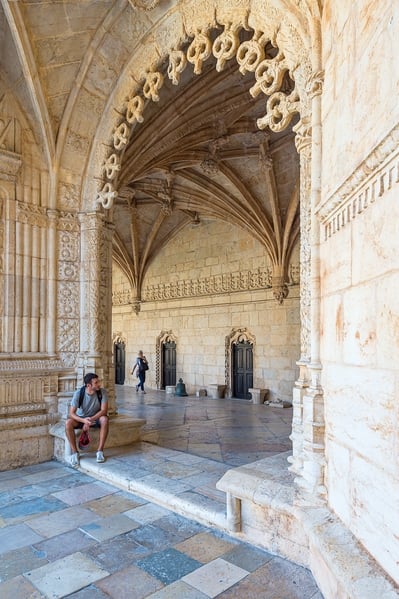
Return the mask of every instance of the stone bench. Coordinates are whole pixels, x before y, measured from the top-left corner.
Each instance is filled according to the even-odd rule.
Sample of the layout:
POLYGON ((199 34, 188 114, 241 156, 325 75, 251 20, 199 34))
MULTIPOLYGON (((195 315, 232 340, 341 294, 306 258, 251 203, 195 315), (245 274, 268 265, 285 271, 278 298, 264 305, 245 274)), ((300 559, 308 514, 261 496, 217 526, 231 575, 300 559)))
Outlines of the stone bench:
POLYGON ((228 470, 216 484, 217 489, 226 493, 226 521, 227 529, 232 533, 238 533, 240 537, 255 545, 282 556, 287 557, 299 564, 308 565, 308 551, 307 540, 302 524, 298 520, 294 505, 294 476, 288 469, 288 458, 292 452, 285 452, 249 464, 228 470))
MULTIPOLYGON (((108 447, 115 447, 127 445, 140 441, 141 437, 141 427, 146 423, 146 419, 133 418, 129 416, 116 414, 109 417, 109 430, 107 439, 105 445, 105 452, 108 447)), ((49 433, 54 437, 54 456, 57 460, 64 461, 68 461, 71 454, 71 449, 65 433, 65 421, 64 419, 50 427, 49 433)), ((95 451, 98 445, 100 429, 96 428, 91 428, 89 433, 91 441, 90 446, 84 451, 95 451)), ((76 429, 75 433, 76 439, 80 436, 82 429, 76 429)))

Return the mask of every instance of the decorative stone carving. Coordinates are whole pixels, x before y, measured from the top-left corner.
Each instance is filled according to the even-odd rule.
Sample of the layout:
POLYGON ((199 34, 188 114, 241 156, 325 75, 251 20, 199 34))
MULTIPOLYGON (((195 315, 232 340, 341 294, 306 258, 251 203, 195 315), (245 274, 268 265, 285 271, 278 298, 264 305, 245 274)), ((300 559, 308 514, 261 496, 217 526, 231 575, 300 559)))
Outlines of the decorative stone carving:
POLYGON ((187 65, 187 60, 186 56, 182 50, 173 50, 169 55, 169 63, 167 73, 170 80, 172 81, 173 85, 179 85, 180 77, 187 65))
POLYGON ((193 40, 187 50, 187 59, 190 63, 194 65, 194 73, 199 75, 202 71, 202 67, 203 63, 210 57, 212 50, 212 42, 206 34, 199 31, 196 34, 193 40))
MULTIPOLYGON (((197 279, 178 281, 155 285, 149 285, 144 291, 144 297, 146 301, 153 301, 178 298, 179 297, 194 297, 222 293, 228 293, 260 289, 269 289, 273 287, 272 278, 272 270, 269 268, 264 270, 258 269, 251 271, 247 271, 237 272, 197 279)), ((299 265, 291 266, 289 278, 291 285, 299 285, 299 265)), ((126 303, 131 303, 131 298, 128 302, 129 295, 125 293, 113 294, 113 303, 116 305, 123 305, 126 303)))
POLYGON ((237 50, 239 45, 238 26, 233 27, 231 24, 216 38, 213 44, 212 49, 213 54, 217 60, 216 65, 216 69, 219 73, 223 70, 226 62, 235 56, 237 50))
POLYGON ((282 92, 276 92, 268 99, 267 104, 266 114, 264 117, 257 119, 257 126, 261 129, 268 127, 273 131, 278 132, 283 131, 289 124, 294 114, 300 112, 300 106, 299 97, 297 91, 295 90, 288 96, 282 92))
POLYGON ((283 53, 279 52, 275 58, 262 60, 258 65, 255 71, 255 75, 256 83, 251 87, 249 91, 252 97, 257 97, 261 92, 264 94, 269 96, 278 91, 282 85, 285 74, 289 69, 288 65, 283 53))
POLYGON ((142 114, 144 109, 144 101, 142 97, 138 95, 133 96, 135 97, 130 98, 127 104, 126 119, 129 124, 133 124, 136 122, 140 123, 143 122, 144 118, 142 114))
POLYGON ((113 204, 113 200, 117 197, 117 193, 114 189, 112 183, 105 183, 101 191, 99 191, 96 200, 96 202, 101 204, 105 209, 110 209, 113 204))
POLYGON ((122 122, 116 129, 113 135, 113 145, 116 150, 121 150, 128 142, 130 133, 130 129, 126 123, 122 122))
POLYGON ((120 160, 119 156, 113 153, 108 158, 104 164, 102 171, 106 176, 109 180, 113 180, 119 171, 121 167, 120 160))
POLYGON ((150 99, 154 102, 158 102, 160 98, 159 97, 159 91, 163 85, 164 79, 162 73, 158 72, 153 72, 151 71, 147 73, 145 82, 143 88, 143 93, 146 98, 150 99))
POLYGON ((261 32, 257 31, 251 40, 246 41, 241 44, 238 49, 236 58, 239 65, 239 70, 242 75, 244 75, 248 72, 254 72, 259 64, 265 57, 264 44, 267 41, 261 32))

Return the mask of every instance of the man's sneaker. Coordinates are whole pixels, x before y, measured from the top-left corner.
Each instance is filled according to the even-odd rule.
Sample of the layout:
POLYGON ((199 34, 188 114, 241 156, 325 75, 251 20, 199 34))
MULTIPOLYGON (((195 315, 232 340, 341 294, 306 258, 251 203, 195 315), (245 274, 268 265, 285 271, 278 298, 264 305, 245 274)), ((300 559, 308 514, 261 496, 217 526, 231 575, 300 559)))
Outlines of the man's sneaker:
POLYGON ((102 451, 97 451, 96 456, 96 461, 99 463, 105 462, 105 460, 104 455, 102 451))
POLYGON ((78 468, 80 464, 79 459, 79 454, 77 453, 73 453, 70 458, 70 465, 74 468, 78 468))

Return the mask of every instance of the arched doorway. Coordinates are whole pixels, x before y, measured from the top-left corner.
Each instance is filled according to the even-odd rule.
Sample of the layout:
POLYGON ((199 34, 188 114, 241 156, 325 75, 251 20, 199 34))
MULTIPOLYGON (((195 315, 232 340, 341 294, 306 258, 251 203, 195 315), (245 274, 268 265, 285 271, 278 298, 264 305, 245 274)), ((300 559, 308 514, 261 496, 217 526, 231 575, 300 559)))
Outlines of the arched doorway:
POLYGON ((126 344, 124 339, 119 335, 114 338, 113 345, 113 355, 115 375, 115 384, 123 385, 125 381, 126 352, 126 344))
POLYGON ((162 346, 162 369, 161 388, 165 388, 168 386, 174 386, 176 383, 176 345, 175 341, 165 341, 162 346))
POLYGON ((249 390, 253 385, 253 344, 246 340, 243 340, 233 344, 232 349, 232 389, 233 397, 240 399, 252 399, 249 390))
POLYGON ((177 348, 177 339, 172 331, 162 331, 157 339, 156 350, 156 381, 158 389, 164 389, 168 386, 174 386, 176 383, 177 348))

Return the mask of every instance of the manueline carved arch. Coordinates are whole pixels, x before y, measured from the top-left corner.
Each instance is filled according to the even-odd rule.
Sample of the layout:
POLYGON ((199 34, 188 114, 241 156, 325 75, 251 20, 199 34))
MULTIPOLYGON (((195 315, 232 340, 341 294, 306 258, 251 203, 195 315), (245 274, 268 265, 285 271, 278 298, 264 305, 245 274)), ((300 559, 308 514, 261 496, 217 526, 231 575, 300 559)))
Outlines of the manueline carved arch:
MULTIPOLYGON (((204 11, 187 4, 186 10, 180 7, 184 34, 172 45, 170 36, 155 47, 146 46, 147 67, 133 58, 128 68, 130 79, 120 80, 114 94, 115 104, 99 126, 83 196, 90 205, 109 206, 119 239, 115 256, 123 256, 123 269, 135 289, 135 309, 139 311, 143 280, 151 262, 164 245, 184 227, 208 218, 222 218, 247 229, 262 242, 274 268, 273 284, 277 301, 282 301, 286 295, 286 269, 292 249, 299 235, 298 207, 300 203, 304 245, 308 247, 310 171, 304 164, 310 160, 311 81, 317 81, 317 72, 312 77, 311 52, 303 42, 308 36, 306 11, 293 9, 288 23, 285 3, 276 3, 267 11, 250 1, 246 9, 219 10, 216 2, 214 16, 204 20, 204 11), (265 53, 263 72, 245 71, 239 49, 245 44, 261 44, 265 53), (283 153, 291 161, 296 160, 298 176, 282 194, 279 175, 283 153), (239 167, 244 147, 245 159, 253 164, 264 161, 262 169, 247 169, 259 189, 252 189, 239 167), (237 40, 234 57, 225 59, 215 41, 224 37, 237 40), (280 102, 287 118, 294 115, 294 127, 280 131, 277 108, 280 102), (300 184, 298 157, 293 148, 292 129, 296 135, 295 144, 304 157, 300 184), (277 131, 259 130, 257 123, 272 125, 277 131), (209 43, 203 56, 197 49, 206 38, 209 43), (267 81, 271 72, 281 88, 267 81), (221 88, 230 89, 229 97, 222 97, 221 88), (267 189, 266 200, 258 190, 267 189), (273 102, 267 106, 267 99, 274 95, 273 102), (214 114, 208 108, 215 105, 214 114)), ((303 321, 302 355, 308 354, 308 318, 306 306, 301 309, 303 321)), ((305 263, 301 266, 302 287, 307 285, 308 269, 305 263)), ((309 19, 313 8, 317 14, 316 3, 309 2, 309 19)), ((167 17, 160 30, 168 26, 167 17)), ((310 253, 304 252, 307 261, 310 253)))

